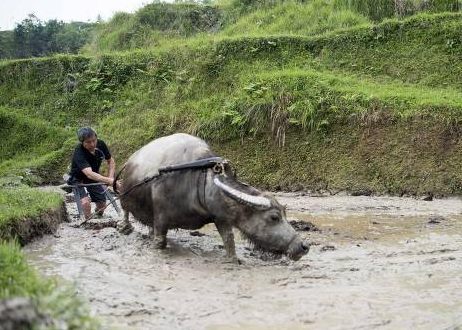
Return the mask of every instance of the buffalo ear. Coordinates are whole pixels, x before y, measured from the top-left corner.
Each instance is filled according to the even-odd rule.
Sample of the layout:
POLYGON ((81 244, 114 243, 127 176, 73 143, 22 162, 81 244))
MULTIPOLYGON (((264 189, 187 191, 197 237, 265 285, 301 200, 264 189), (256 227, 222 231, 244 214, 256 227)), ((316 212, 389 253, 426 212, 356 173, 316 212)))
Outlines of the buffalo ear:
POLYGON ((271 203, 269 199, 263 196, 256 196, 245 193, 227 185, 221 181, 216 176, 213 181, 215 185, 221 189, 224 193, 233 199, 241 203, 254 207, 264 209, 270 209, 271 203))

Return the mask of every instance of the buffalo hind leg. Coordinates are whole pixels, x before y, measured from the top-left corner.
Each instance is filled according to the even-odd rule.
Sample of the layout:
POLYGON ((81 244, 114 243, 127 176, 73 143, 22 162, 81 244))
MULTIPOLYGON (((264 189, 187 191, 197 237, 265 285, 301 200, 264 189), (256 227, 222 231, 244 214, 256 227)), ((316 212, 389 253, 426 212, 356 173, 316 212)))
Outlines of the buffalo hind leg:
POLYGON ((235 250, 235 246, 234 235, 231 225, 224 223, 219 222, 215 224, 219 233, 222 238, 226 252, 226 256, 227 262, 229 262, 241 264, 242 262, 241 260, 237 258, 235 250))
POLYGON ((129 221, 129 212, 124 210, 124 216, 122 220, 118 222, 117 226, 117 230, 121 233, 127 235, 133 232, 134 228, 133 227, 129 221))

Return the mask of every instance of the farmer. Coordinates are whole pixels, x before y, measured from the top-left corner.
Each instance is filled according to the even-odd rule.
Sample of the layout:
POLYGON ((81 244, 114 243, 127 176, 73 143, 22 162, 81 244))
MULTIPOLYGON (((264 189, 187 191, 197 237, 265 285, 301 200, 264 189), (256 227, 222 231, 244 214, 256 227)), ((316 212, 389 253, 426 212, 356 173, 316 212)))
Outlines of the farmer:
MULTIPOLYGON (((100 182, 107 185, 112 186, 114 181, 115 161, 104 141, 97 138, 97 133, 90 127, 86 126, 78 129, 78 139, 80 143, 76 146, 73 154, 70 175, 69 184, 84 183, 84 184, 100 182), (100 166, 104 158, 107 162, 109 173, 107 177, 99 174, 100 166)), ((80 187, 78 188, 81 199, 82 206, 85 219, 88 219, 91 215, 91 209, 90 198, 96 205, 96 209, 97 215, 102 216, 106 205, 106 197, 104 193, 105 186, 101 185, 94 185, 96 186, 80 187)), ((118 180, 117 184, 119 187, 120 183, 118 180)))

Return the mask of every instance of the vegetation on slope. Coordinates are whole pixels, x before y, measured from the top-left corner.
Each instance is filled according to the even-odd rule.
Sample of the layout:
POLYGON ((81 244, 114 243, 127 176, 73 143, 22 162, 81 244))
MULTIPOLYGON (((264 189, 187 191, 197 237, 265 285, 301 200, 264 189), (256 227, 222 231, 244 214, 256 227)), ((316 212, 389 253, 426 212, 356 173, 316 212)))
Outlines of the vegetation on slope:
MULTIPOLYGON (((136 149, 153 138, 178 131, 185 131, 202 136, 216 144, 238 139, 253 143, 269 138, 282 147, 285 134, 300 134, 310 142, 348 126, 352 131, 369 129, 366 124, 378 122, 384 117, 391 126, 421 118, 450 133, 447 139, 456 139, 461 107, 459 76, 461 72, 460 14, 417 15, 405 21, 392 20, 373 27, 366 26, 334 31, 322 36, 307 37, 295 36, 225 38, 199 43, 194 40, 184 45, 176 44, 156 50, 131 52, 95 57, 56 57, 42 60, 11 62, 0 66, 3 82, 0 86, 1 102, 10 109, 30 114, 34 113, 57 125, 96 124, 121 162, 136 149), (30 89, 38 88, 40 92, 19 97, 30 89), (10 77, 21 76, 19 80, 10 77)), ((249 162, 242 165, 244 178, 251 178, 253 183, 262 184, 269 188, 280 186, 290 188, 294 178, 283 174, 270 180, 255 176, 249 162)), ((411 193, 423 193, 427 189, 396 179, 391 188, 375 185, 375 190, 394 193, 405 190, 411 193)), ((455 178, 450 185, 441 183, 432 187, 435 193, 454 193, 460 190, 455 178)), ((306 187, 323 187, 308 180, 299 182, 306 187)), ((327 173, 318 173, 319 180, 330 181, 327 173)), ((358 185, 368 186, 369 172, 358 185)), ((376 157, 372 161, 376 168, 383 159, 376 157)), ((346 180, 336 186, 349 189, 346 180)), ((292 146, 285 142, 285 149, 290 150, 292 146)), ((321 149, 329 146, 318 144, 321 149)), ((387 178, 380 178, 383 185, 387 178)), ((354 166, 366 166, 360 162, 354 166)))
MULTIPOLYGON (((27 263, 18 243, 23 245, 31 241, 34 237, 54 232, 59 224, 64 220, 65 214, 62 195, 22 186, 21 187, 9 188, 1 187, 0 192, 0 300, 3 304, 21 304, 20 308, 16 305, 16 313, 19 308, 24 312, 22 321, 21 328, 44 330, 61 329, 88 330, 100 328, 98 323, 90 316, 88 310, 74 289, 67 285, 59 284, 53 279, 40 277, 27 263)), ((3 309, 2 322, 8 322, 8 314, 3 309)), ((15 326, 19 326, 17 318, 15 326)))
POLYGON ((12 188, 0 190, 0 240, 5 240, 18 239, 21 244, 29 242, 33 237, 41 235, 45 233, 50 233, 56 229, 57 225, 63 221, 63 202, 62 198, 59 194, 46 192, 26 187, 12 189, 12 188))
POLYGON ((338 29, 364 25, 373 22, 380 22, 387 18, 401 18, 423 12, 432 13, 451 11, 456 12, 462 9, 461 0, 296 0, 222 0, 209 5, 194 3, 176 3, 172 4, 155 2, 147 5, 134 14, 118 13, 108 23, 99 25, 92 43, 83 48, 83 52, 89 54, 103 52, 162 46, 173 42, 188 43, 192 36, 200 42, 210 38, 226 36, 259 35, 311 35, 323 33, 338 29))
POLYGON ((335 4, 337 7, 346 8, 362 14, 374 21, 379 22, 386 18, 390 18, 397 17, 401 18, 407 16, 413 15, 420 12, 438 13, 439 12, 455 12, 462 9, 461 2, 458 0, 335 0, 335 4))
POLYGON ((258 7, 253 11, 239 19, 233 24, 228 24, 225 28, 222 34, 227 36, 248 35, 272 35, 281 34, 312 35, 319 34, 341 28, 346 28, 371 23, 365 17, 352 11, 347 8, 343 8, 335 5, 334 1, 316 0, 306 2, 292 1, 284 1, 272 6, 268 8, 266 6, 258 7))
POLYGON ((134 14, 118 13, 106 24, 101 24, 97 29, 92 43, 83 48, 83 53, 89 54, 93 53, 151 47, 159 47, 172 43, 172 39, 176 42, 183 43, 188 42, 192 36, 201 41, 218 36, 258 35, 273 34, 316 34, 343 27, 350 27, 370 22, 359 14, 353 13, 350 9, 336 5, 333 0, 315 0, 307 2, 295 0, 278 1, 252 2, 246 3, 238 1, 220 2, 213 6, 194 3, 152 3, 144 7, 134 14))
POLYGON ((5 177, 0 182, 0 187, 5 183, 17 181, 30 184, 37 184, 55 181, 60 178, 67 165, 63 164, 62 159, 69 156, 71 151, 69 150, 72 143, 68 138, 70 133, 60 128, 50 127, 50 124, 41 119, 28 117, 11 109, 0 108, 0 138, 3 142, 0 152, 0 177, 5 177))
POLYGON ((195 3, 178 3, 174 4, 155 2, 143 7, 134 14, 118 13, 106 24, 101 25, 97 28, 93 42, 85 47, 84 52, 89 53, 107 51, 124 50, 143 47, 156 46, 162 43, 169 43, 173 37, 182 40, 186 38, 199 33, 216 32, 221 28, 222 20, 221 13, 217 7, 208 5, 202 5, 195 3))
MULTIPOLYGON (((39 276, 27 263, 18 243, 23 245, 31 241, 34 237, 54 232, 65 216, 62 195, 22 186, 18 188, 0 188, 0 301, 6 305, 9 301, 22 304, 21 309, 24 313, 21 328, 44 330, 61 329, 88 330, 99 329, 99 325, 89 314, 88 310, 74 289, 66 285, 58 284, 54 279, 39 276)), ((2 322, 8 321, 8 314, 3 309, 2 322)))

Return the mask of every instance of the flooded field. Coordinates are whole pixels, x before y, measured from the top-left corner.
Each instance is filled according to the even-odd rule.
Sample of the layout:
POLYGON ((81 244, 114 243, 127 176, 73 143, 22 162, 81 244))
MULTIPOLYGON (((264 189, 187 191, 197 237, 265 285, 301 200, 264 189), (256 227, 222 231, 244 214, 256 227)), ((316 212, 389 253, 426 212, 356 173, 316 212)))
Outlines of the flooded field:
MULTIPOLYGON (((287 206, 289 220, 312 222, 318 231, 300 231, 301 235, 312 244, 309 254, 296 263, 285 258, 275 260, 254 251, 241 240, 237 241, 237 255, 244 261, 243 265, 223 263, 224 251, 221 239, 213 226, 207 226, 198 231, 169 231, 168 248, 163 251, 155 250, 146 228, 137 226, 134 233, 124 237, 111 227, 95 230, 72 227, 72 223, 63 223, 54 237, 50 235, 28 245, 24 249, 30 261, 42 274, 56 276, 65 281, 74 282, 79 291, 90 303, 91 310, 110 329, 292 329, 462 329, 462 200, 457 198, 426 201, 407 198, 351 196, 317 197, 292 194, 277 194, 278 201, 287 206)), ((114 209, 108 208, 103 223, 115 217, 114 209)), ((75 204, 67 204, 71 220, 76 216, 75 204)))

